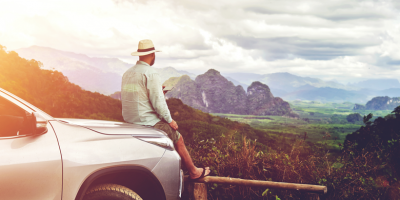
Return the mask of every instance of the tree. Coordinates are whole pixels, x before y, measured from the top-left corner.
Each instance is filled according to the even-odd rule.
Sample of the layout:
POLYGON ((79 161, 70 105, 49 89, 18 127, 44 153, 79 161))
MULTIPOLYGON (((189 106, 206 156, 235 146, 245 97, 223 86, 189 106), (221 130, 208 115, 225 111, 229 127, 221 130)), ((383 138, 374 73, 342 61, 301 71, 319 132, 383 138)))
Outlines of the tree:
POLYGON ((395 114, 385 118, 379 117, 372 122, 370 121, 373 115, 371 113, 363 118, 365 126, 363 126, 358 130, 346 136, 345 145, 345 149, 349 150, 349 152, 360 155, 364 152, 375 155, 375 162, 391 177, 396 180, 399 176, 398 171, 400 167, 400 105, 392 111, 395 114))
POLYGON ((363 119, 363 117, 358 113, 352 113, 354 114, 349 114, 346 118, 348 122, 354 123, 358 121, 362 121, 363 119))

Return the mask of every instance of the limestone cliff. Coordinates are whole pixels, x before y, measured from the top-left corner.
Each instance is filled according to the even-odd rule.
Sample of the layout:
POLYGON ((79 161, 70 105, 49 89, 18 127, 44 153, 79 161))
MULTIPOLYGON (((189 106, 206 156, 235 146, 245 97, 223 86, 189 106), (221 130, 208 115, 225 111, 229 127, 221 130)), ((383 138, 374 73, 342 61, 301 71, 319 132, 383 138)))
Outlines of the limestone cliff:
POLYGON ((391 98, 387 96, 383 97, 375 97, 369 101, 367 102, 366 107, 367 110, 392 110, 398 106, 400 105, 400 97, 395 97, 391 98))
POLYGON ((274 97, 271 92, 268 86, 260 82, 256 81, 249 86, 247 90, 248 110, 248 114, 253 115, 280 115, 278 116, 284 115, 293 114, 289 104, 278 97, 274 97))
POLYGON ((196 77, 194 81, 187 76, 183 76, 178 79, 171 79, 166 81, 164 85, 170 87, 175 86, 172 90, 166 94, 166 98, 179 98, 186 104, 194 108, 199 109, 205 112, 214 113, 220 113, 260 115, 285 115, 294 117, 298 116, 290 108, 289 104, 278 97, 273 96, 268 86, 259 82, 254 82, 248 88, 246 93, 242 86, 236 86, 224 77, 218 71, 211 69, 205 73, 196 77))

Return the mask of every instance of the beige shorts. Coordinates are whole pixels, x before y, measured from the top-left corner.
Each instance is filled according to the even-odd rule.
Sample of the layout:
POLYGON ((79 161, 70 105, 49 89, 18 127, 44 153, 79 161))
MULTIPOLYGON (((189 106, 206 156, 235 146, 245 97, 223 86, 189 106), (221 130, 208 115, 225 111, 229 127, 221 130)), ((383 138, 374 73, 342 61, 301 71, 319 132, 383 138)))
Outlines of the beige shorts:
POLYGON ((181 136, 179 132, 175 130, 171 127, 170 126, 167 122, 161 121, 154 125, 154 128, 159 129, 167 133, 168 137, 172 140, 174 144, 179 140, 180 136, 181 136))

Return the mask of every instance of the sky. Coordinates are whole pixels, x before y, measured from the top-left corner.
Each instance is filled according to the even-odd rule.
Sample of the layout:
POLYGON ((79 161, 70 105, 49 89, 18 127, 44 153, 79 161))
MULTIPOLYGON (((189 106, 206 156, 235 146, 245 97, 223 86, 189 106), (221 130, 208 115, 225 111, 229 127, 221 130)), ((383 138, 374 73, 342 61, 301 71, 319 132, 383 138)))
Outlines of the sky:
POLYGON ((37 0, 33 1, 7 0, 0 0, 0 44, 10 51, 35 45, 84 54, 94 57, 115 57, 133 64, 138 58, 129 54, 137 50, 138 40, 151 38, 156 48, 163 51, 156 54, 156 67, 164 67, 171 66, 177 69, 200 73, 212 68, 224 73, 249 73, 266 74, 280 72, 287 72, 297 75, 338 81, 344 83, 377 78, 400 78, 400 0, 333 0, 329 1, 287 0, 206 0, 198 1, 176 0, 87 0, 83 1, 69 0, 37 0))

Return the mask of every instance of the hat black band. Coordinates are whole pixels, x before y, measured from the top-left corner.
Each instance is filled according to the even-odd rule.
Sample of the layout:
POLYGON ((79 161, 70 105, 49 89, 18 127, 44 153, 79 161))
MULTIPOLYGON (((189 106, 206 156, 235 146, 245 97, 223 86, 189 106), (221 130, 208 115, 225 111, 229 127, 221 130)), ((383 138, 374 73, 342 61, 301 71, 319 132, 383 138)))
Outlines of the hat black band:
POLYGON ((153 47, 152 48, 142 49, 138 49, 137 52, 146 52, 151 51, 156 49, 153 47))

